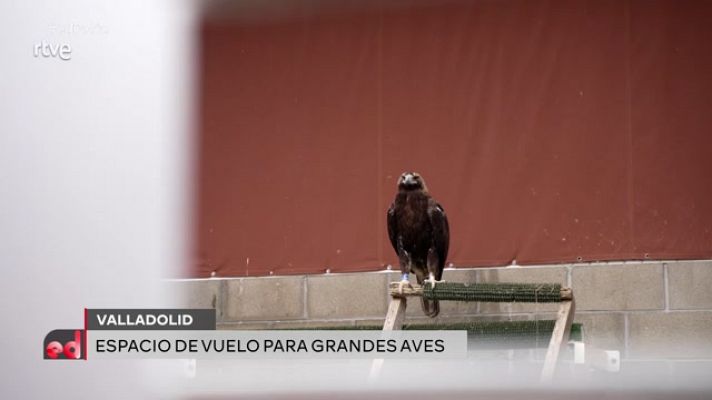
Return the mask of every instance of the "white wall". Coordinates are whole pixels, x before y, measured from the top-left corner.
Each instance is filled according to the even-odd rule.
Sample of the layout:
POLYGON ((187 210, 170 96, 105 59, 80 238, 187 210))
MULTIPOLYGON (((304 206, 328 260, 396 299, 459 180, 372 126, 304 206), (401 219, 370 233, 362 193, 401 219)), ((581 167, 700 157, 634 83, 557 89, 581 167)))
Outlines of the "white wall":
POLYGON ((192 5, 185 1, 95 1, 51 1, 3 0, 0 4, 0 269, 0 303, 4 360, 0 365, 0 398, 125 398, 129 395, 149 395, 140 384, 148 375, 126 362, 50 362, 42 360, 42 341, 46 333, 55 328, 82 328, 84 308, 150 307, 164 305, 158 289, 158 278, 171 275, 185 265, 189 169, 194 58, 192 5), (71 60, 33 56, 34 45, 41 42, 71 45, 71 60))

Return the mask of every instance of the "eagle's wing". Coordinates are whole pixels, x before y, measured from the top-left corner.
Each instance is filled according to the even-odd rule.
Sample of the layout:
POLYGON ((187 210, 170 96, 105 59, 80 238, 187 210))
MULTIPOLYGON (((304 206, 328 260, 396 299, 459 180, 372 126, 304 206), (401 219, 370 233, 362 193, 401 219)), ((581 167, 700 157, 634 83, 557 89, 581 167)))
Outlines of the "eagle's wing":
POLYGON ((398 254, 397 237, 397 225, 395 213, 395 203, 392 203, 388 210, 387 215, 387 225, 389 238, 392 245, 396 253, 398 254))
POLYGON ((449 247, 449 226, 447 216, 442 206, 433 200, 432 199, 428 207, 428 213, 432 229, 432 240, 439 261, 438 270, 441 275, 447 258, 449 247))

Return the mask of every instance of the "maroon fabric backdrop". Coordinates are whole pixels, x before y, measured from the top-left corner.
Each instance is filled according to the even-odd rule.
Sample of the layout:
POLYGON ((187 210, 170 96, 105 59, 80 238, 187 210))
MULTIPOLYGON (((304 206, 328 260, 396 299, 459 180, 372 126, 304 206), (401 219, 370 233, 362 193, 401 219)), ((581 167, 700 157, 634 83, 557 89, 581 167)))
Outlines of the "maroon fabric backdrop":
POLYGON ((386 235, 385 212, 395 193, 396 177, 406 169, 420 172, 449 215, 452 241, 449 261, 460 267, 600 260, 712 258, 712 1, 521 1, 421 2, 390 7, 364 7, 347 12, 314 12, 306 6, 278 15, 237 12, 229 18, 207 19, 202 30, 201 110, 195 276, 229 276, 374 270, 397 262, 386 235))

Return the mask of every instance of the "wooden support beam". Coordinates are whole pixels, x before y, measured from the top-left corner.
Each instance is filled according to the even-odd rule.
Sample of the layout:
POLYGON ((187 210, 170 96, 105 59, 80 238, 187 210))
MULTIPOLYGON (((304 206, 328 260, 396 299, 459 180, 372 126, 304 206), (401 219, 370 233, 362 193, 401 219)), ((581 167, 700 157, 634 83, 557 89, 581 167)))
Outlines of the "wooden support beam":
POLYGON ((383 330, 401 330, 405 319, 406 310, 406 306, 407 300, 404 298, 392 298, 390 303, 384 324, 383 330))
POLYGON ((390 295, 394 298, 404 298, 408 296, 423 296, 423 287, 419 285, 415 284, 408 286, 404 286, 401 294, 399 282, 391 282, 389 285, 389 291, 390 295))
POLYGON ((571 288, 562 287, 561 290, 561 300, 564 301, 573 301, 573 293, 571 288))
MULTIPOLYGON (((399 282, 391 282, 389 285, 389 292, 392 297, 397 298, 403 298, 409 296, 423 296, 423 287, 416 284, 412 284, 412 287, 406 286, 403 287, 402 293, 400 292, 399 287, 399 282)), ((571 288, 566 288, 562 287, 560 293, 562 301, 573 300, 573 294, 571 288)))
POLYGON ((553 377, 561 350, 565 347, 568 342, 575 311, 575 301, 572 294, 570 301, 565 301, 561 303, 559 310, 557 314, 557 319, 555 324, 547 351, 541 377, 541 382, 551 382, 553 377))

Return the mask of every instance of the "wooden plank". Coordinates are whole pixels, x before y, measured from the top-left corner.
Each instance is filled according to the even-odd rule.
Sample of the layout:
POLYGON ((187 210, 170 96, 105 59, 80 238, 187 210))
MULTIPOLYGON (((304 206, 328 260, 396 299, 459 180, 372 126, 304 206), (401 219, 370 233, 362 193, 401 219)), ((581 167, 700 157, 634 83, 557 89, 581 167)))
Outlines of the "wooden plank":
MULTIPOLYGON (((406 297, 401 298, 392 298, 389 306, 383 328, 384 331, 393 330, 401 330, 405 319, 407 302, 406 297)), ((371 385, 378 381, 384 363, 384 359, 374 359, 369 373, 368 381, 371 385)))
POLYGON ((383 330, 401 330, 405 319, 406 310, 406 306, 407 300, 404 298, 392 298, 389 307, 384 324, 383 330))
MULTIPOLYGON (((409 296, 423 296, 423 287, 416 284, 412 284, 412 287, 407 286, 403 287, 402 293, 400 292, 399 287, 399 282, 391 282, 389 286, 389 292, 392 297, 397 298, 403 298, 409 296)), ((561 288, 560 294, 563 301, 570 300, 573 298, 572 288, 561 288)))
POLYGON ((389 291, 390 295, 394 298, 404 298, 408 296, 423 296, 423 290, 422 286, 415 284, 408 286, 404 286, 401 294, 399 287, 399 282, 391 282, 389 286, 389 291))
POLYGON ((562 287, 560 292, 561 298, 564 301, 572 301, 573 299, 573 293, 571 288, 562 287))
POLYGON ((562 302, 557 315, 557 319, 555 324, 547 351, 541 377, 541 382, 551 382, 558 362, 559 355, 564 346, 568 343, 570 332, 574 317, 575 311, 575 301, 572 294, 571 300, 562 302))

